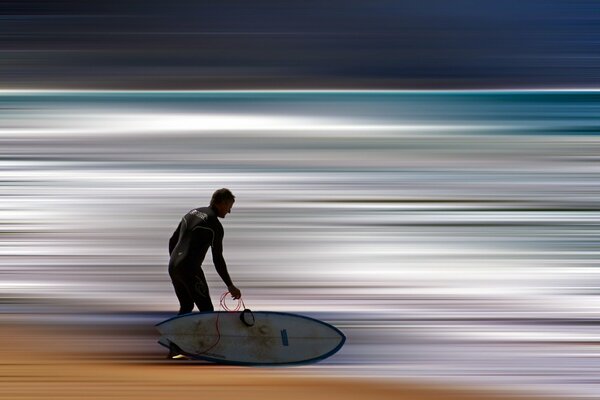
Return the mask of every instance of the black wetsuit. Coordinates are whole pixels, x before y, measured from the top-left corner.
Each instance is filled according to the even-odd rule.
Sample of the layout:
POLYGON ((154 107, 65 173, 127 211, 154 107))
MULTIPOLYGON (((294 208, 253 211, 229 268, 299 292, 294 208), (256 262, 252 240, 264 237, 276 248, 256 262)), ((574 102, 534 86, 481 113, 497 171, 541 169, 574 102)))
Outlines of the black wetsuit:
POLYGON ((232 285, 222 253, 222 245, 224 230, 214 210, 209 207, 204 207, 191 210, 183 218, 169 241, 169 251, 170 257, 169 272, 180 306, 179 314, 184 314, 192 311, 195 303, 200 311, 214 311, 205 277, 201 266, 209 247, 212 247, 212 258, 217 271, 227 286, 232 285))

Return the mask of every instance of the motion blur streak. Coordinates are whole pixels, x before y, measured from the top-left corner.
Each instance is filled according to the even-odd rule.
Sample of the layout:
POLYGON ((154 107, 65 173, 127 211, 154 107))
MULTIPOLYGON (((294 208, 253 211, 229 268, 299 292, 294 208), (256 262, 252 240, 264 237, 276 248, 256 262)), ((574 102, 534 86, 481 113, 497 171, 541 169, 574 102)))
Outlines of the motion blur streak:
MULTIPOLYGON (((231 274, 252 309, 300 312, 333 322, 348 334, 348 345, 320 367, 329 366, 329 373, 436 379, 531 389, 558 395, 594 395, 600 391, 597 379, 600 338, 596 329, 600 313, 599 287, 600 93, 594 91, 406 92, 79 92, 0 93, 0 221, 0 296, 3 318, 45 318, 42 313, 53 313, 82 322, 96 318, 139 320, 149 326, 178 309, 166 270, 168 239, 186 210, 207 204, 213 189, 229 187, 237 197, 234 210, 225 220, 225 255, 231 274)), ((208 257, 204 266, 215 300, 224 289, 208 257)))
POLYGON ((0 10, 0 88, 186 89, 343 88, 415 88, 495 88, 600 87, 600 69, 598 63, 598 40, 600 33, 600 17, 596 0, 451 0, 377 0, 304 0, 298 3, 275 0, 184 0, 167 2, 158 0, 103 0, 99 2, 71 0, 15 0, 2 2, 0 10))

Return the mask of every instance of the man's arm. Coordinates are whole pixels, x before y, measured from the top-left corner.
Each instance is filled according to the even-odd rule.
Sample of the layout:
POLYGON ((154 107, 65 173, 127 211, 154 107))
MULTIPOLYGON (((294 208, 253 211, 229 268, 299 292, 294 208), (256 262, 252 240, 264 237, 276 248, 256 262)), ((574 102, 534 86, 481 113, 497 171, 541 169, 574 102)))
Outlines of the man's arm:
POLYGON ((218 273, 221 278, 226 285, 233 298, 237 299, 241 297, 241 293, 237 287, 233 284, 228 272, 225 260, 223 256, 223 246, 222 242, 223 238, 223 234, 221 233, 216 235, 215 239, 212 245, 212 254, 213 262, 218 273))

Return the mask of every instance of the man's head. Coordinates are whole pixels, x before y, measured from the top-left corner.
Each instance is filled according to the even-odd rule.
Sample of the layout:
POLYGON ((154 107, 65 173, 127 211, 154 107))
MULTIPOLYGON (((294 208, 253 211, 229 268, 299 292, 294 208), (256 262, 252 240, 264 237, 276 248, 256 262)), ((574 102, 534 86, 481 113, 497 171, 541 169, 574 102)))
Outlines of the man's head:
POLYGON ((210 207, 215 211, 220 218, 224 218, 226 214, 231 212, 231 209, 235 201, 235 196, 231 192, 231 191, 225 188, 216 190, 213 194, 210 204, 210 207))

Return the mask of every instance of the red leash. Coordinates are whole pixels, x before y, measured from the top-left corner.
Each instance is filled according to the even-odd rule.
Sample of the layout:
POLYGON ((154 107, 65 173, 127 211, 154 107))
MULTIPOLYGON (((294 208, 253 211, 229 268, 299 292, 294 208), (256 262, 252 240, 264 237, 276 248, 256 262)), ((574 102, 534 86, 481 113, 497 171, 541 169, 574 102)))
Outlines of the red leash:
POLYGON ((224 293, 223 293, 220 299, 220 304, 221 308, 229 312, 234 312, 239 311, 242 306, 243 306, 245 310, 245 305, 241 297, 238 300, 237 306, 233 309, 231 309, 227 306, 226 301, 227 294, 230 294, 230 292, 226 292, 224 293))
MULTIPOLYGON (((238 312, 242 306, 246 309, 243 301, 241 297, 238 300, 237 306, 232 309, 227 306, 226 301, 227 296, 231 292, 226 292, 222 294, 219 302, 222 310, 229 312, 238 312)), ((220 341, 221 336, 219 328, 219 319, 222 312, 217 313, 216 323, 217 339, 215 343, 211 347, 204 351, 198 354, 207 353, 217 345, 220 341)))

